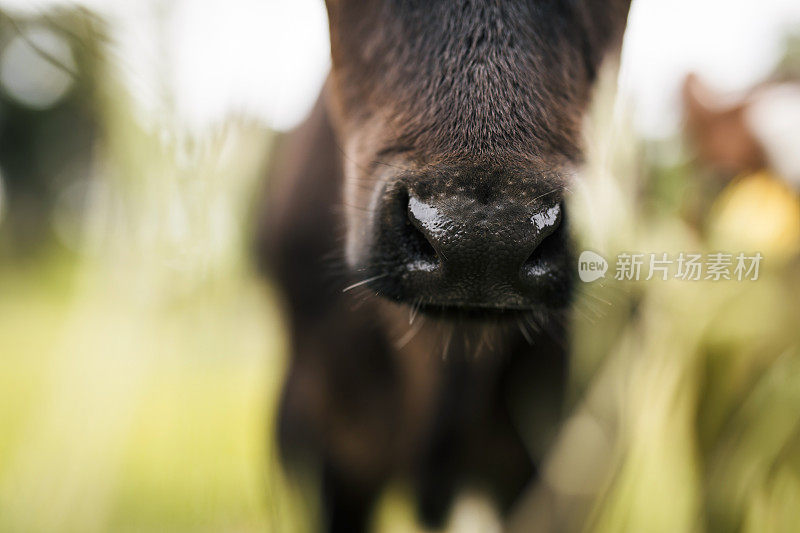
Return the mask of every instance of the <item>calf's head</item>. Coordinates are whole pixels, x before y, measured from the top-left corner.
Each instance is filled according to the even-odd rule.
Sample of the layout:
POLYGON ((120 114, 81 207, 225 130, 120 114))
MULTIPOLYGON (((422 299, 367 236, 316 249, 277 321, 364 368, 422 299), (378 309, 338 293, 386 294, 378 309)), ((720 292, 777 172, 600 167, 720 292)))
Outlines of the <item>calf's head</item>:
POLYGON ((618 42, 627 16, 628 0, 328 0, 333 65, 329 97, 339 142, 345 157, 346 256, 349 267, 375 291, 388 298, 421 306, 425 310, 545 310, 564 306, 572 271, 565 221, 564 196, 573 167, 581 161, 581 126, 595 73, 606 51, 618 42))

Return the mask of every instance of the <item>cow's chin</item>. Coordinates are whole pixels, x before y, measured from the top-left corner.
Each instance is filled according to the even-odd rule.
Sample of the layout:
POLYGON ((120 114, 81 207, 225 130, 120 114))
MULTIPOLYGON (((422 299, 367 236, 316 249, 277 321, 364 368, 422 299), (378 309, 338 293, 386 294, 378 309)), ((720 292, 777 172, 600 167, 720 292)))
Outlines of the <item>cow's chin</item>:
POLYGON ((512 308, 508 309, 483 307, 422 305, 417 306, 378 298, 373 301, 375 315, 387 329, 396 348, 412 354, 419 350, 427 354, 440 354, 444 359, 459 354, 474 357, 497 355, 514 346, 535 348, 552 339, 563 339, 564 329, 568 323, 566 310, 555 310, 547 308, 512 308))

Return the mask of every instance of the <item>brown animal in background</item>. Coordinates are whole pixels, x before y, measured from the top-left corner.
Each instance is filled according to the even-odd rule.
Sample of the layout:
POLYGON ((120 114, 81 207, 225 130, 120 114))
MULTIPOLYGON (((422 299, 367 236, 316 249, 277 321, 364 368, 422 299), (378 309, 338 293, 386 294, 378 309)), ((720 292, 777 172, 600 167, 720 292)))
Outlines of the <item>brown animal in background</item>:
POLYGON ((505 513, 536 473, 536 461, 558 421, 566 363, 567 318, 574 270, 563 201, 573 168, 581 162, 581 125, 600 60, 619 45, 629 9, 629 0, 433 0, 328 0, 333 70, 310 117, 282 146, 261 234, 261 256, 284 296, 289 321, 292 356, 279 412, 279 439, 286 465, 307 467, 319 474, 326 531, 366 531, 372 508, 381 491, 392 478, 406 480, 413 489, 421 520, 429 526, 442 526, 454 496, 466 485, 484 489, 505 513))
POLYGON ((708 167, 724 181, 765 168, 769 169, 796 187, 800 187, 800 153, 797 149, 796 141, 800 128, 800 81, 789 79, 770 79, 758 84, 743 93, 727 94, 717 91, 708 85, 696 74, 689 74, 683 83, 683 101, 685 116, 685 128, 699 161, 708 167))
POLYGON ((718 172, 729 177, 745 172, 758 170, 765 165, 765 157, 762 148, 747 122, 747 106, 745 101, 726 102, 724 97, 705 85, 697 75, 691 74, 685 79, 683 87, 683 100, 686 113, 686 129, 692 140, 700 158, 718 172))

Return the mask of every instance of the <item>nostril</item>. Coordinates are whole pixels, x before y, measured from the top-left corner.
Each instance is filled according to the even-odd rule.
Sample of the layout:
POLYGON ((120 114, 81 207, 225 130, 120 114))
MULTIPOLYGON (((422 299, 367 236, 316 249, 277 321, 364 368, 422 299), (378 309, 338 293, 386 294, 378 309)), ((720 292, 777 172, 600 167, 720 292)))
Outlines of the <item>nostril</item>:
POLYGON ((522 269, 523 274, 530 276, 536 276, 544 274, 548 271, 550 264, 563 248, 565 243, 565 229, 563 205, 558 204, 531 217, 536 229, 535 247, 524 263, 522 269))
POLYGON ((425 235, 414 222, 413 214, 410 207, 411 198, 407 191, 402 192, 399 203, 403 212, 404 227, 403 232, 403 242, 401 243, 406 249, 408 257, 408 266, 420 270, 434 270, 438 264, 438 256, 433 246, 425 235))

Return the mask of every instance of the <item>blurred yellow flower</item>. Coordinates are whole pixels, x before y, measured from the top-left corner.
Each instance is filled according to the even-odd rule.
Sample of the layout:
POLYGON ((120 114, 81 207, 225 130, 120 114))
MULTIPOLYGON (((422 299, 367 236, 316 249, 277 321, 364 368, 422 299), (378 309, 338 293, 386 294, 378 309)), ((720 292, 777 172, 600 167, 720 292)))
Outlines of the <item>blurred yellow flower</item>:
POLYGON ((715 246, 737 251, 757 251, 785 257, 796 253, 800 247, 800 198, 797 193, 777 177, 767 171, 761 171, 736 180, 726 187, 712 207, 709 223, 709 240, 715 246))

